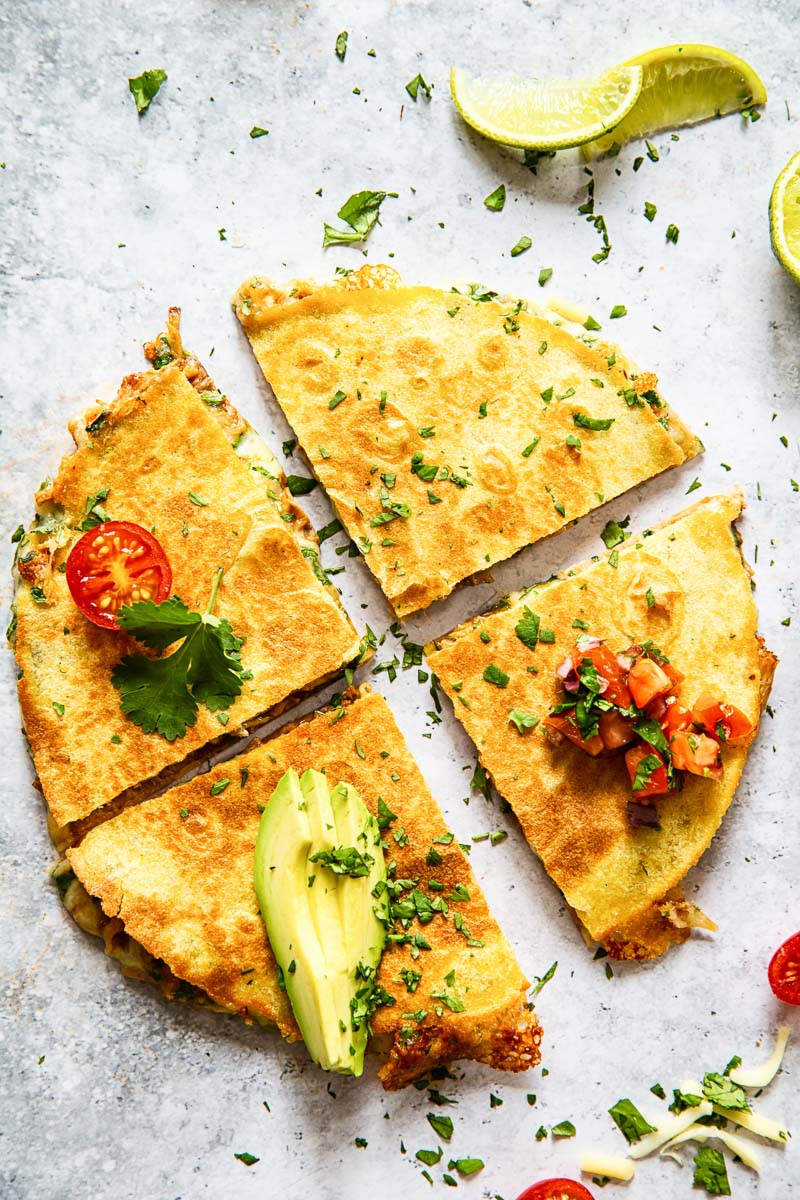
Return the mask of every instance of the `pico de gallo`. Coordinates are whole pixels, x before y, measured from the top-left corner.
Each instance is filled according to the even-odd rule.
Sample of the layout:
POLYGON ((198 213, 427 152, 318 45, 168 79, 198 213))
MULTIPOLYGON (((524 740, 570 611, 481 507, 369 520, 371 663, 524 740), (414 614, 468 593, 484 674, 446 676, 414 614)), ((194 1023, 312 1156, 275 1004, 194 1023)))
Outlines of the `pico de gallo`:
POLYGON ((752 733, 753 724, 739 709, 709 693, 702 693, 691 708, 684 707, 678 692, 684 677, 652 642, 643 642, 616 655, 603 640, 583 635, 555 672, 567 697, 556 706, 543 723, 594 757, 623 750, 634 799, 628 803, 628 820, 633 827, 661 828, 653 798, 681 788, 686 773, 719 780, 723 777, 721 745, 738 742, 752 733))

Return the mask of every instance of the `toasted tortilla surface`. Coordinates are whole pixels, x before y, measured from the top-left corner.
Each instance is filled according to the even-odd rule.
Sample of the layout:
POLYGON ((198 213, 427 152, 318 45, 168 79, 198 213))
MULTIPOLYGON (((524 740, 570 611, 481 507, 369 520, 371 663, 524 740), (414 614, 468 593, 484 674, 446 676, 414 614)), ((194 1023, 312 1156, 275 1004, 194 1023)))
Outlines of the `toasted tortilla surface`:
POLYGON ((757 728, 776 662, 756 634, 757 612, 733 524, 744 502, 739 492, 706 499, 653 531, 634 536, 598 561, 583 564, 559 578, 514 595, 505 608, 470 621, 426 648, 428 659, 502 796, 511 804, 526 837, 592 939, 603 943, 614 957, 650 958, 664 952, 671 942, 685 940, 692 925, 714 926, 677 891, 680 881, 708 847, 732 799, 748 753, 748 744, 723 746, 724 778, 719 782, 686 774, 683 789, 657 798, 661 830, 630 828, 625 809, 632 795, 622 755, 592 758, 566 740, 554 745, 540 726, 520 734, 508 718, 513 708, 543 720, 563 696, 554 672, 583 631, 607 641, 616 652, 650 639, 686 677, 680 688, 687 707, 708 689, 743 711, 757 728), (542 629, 553 630, 556 642, 529 649, 514 632, 525 608, 540 616, 542 629), (502 689, 483 679, 490 662, 510 676, 502 689))
POLYGON ((491 914, 465 857, 423 779, 383 698, 366 690, 355 700, 320 714, 182 786, 125 811, 88 833, 67 855, 80 882, 147 952, 164 963, 174 976, 206 994, 214 1005, 278 1027, 289 1041, 300 1037, 286 994, 282 991, 253 886, 254 849, 262 807, 288 767, 324 769, 331 781, 345 780, 356 788, 376 816, 379 796, 395 816, 385 833, 387 862, 396 859, 396 880, 415 880, 428 898, 445 897, 445 910, 423 925, 413 918, 408 929, 411 938, 422 937, 429 949, 398 943, 385 951, 378 978, 397 1003, 376 1010, 372 1024, 377 1041, 391 1048, 380 1075, 387 1089, 401 1087, 433 1067, 462 1058, 475 1059, 501 1069, 522 1070, 538 1062, 541 1030, 525 999, 528 985, 505 938, 491 914), (434 996, 437 991, 460 998, 465 1011, 456 1013, 434 996), (422 975, 412 995, 400 975, 405 968, 422 975), (442 892, 427 889, 430 877, 443 884, 442 892), (408 1017, 409 1010, 427 1010, 421 1021, 408 1017), (210 792, 225 779, 230 781, 217 796, 210 792), (431 866, 432 850, 442 859, 431 866))
POLYGON ((326 286, 298 285, 288 292, 257 278, 242 286, 233 303, 255 354, 310 463, 397 615, 404 616, 447 595, 458 582, 569 524, 602 503, 698 452, 700 445, 658 395, 653 374, 637 374, 616 347, 585 344, 596 339, 578 325, 574 337, 551 312, 549 320, 510 301, 484 300, 428 287, 403 287, 391 267, 369 267, 326 286), (574 417, 613 422, 605 431, 578 426, 574 417), (407 506, 393 516, 392 504, 407 506))
POLYGON ((246 725, 275 710, 291 695, 332 677, 359 654, 359 638, 333 592, 316 576, 282 513, 280 484, 250 470, 234 451, 224 429, 176 363, 128 379, 97 429, 90 435, 76 422, 77 450, 63 460, 55 481, 38 498, 54 516, 33 528, 18 558, 16 653, 20 670, 19 699, 38 777, 55 823, 61 827, 87 817, 130 789, 160 777, 222 735, 241 733, 246 725), (86 513, 87 498, 108 488, 103 506, 109 518, 137 522, 153 532, 165 550, 173 571, 173 591, 193 609, 205 610, 216 569, 225 568, 215 613, 229 619, 237 636, 246 637, 241 659, 253 675, 229 711, 226 727, 203 705, 187 735, 171 743, 156 733, 147 735, 123 714, 110 674, 121 656, 143 650, 133 638, 96 627, 80 614, 72 599, 62 570, 86 513))

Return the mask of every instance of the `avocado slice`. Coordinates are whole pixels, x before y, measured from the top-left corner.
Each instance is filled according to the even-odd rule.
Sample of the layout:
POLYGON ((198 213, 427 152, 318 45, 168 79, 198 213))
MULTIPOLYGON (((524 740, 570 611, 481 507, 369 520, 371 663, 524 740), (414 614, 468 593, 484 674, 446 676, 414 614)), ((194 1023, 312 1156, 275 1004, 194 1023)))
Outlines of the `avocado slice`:
POLYGON ((386 870, 378 825, 354 788, 344 782, 331 790, 324 774, 308 768, 300 778, 291 767, 281 778, 262 815, 255 852, 254 884, 269 939, 303 1038, 313 1059, 324 1069, 352 1075, 362 1074, 374 982, 386 938, 387 892, 385 886, 386 870))

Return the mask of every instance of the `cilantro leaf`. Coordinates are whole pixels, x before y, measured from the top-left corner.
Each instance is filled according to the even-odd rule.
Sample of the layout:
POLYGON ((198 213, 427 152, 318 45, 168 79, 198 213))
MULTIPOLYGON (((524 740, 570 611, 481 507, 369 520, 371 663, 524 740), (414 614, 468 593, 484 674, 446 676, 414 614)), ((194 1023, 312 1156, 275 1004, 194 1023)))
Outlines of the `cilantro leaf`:
POLYGON ((601 537, 607 549, 611 550, 632 535, 625 531, 630 523, 630 514, 620 521, 609 520, 601 533, 601 537))
POLYGON ((555 1125, 551 1129, 551 1133, 554 1138, 567 1138, 575 1136, 576 1132, 576 1127, 570 1120, 564 1120, 555 1125))
POLYGON ((504 184, 501 184, 484 199, 484 205, 491 211, 502 211, 505 205, 506 199, 506 189, 504 184))
POLYGON ((624 1098, 619 1100, 608 1110, 614 1121, 629 1143, 638 1141, 646 1134, 654 1130, 654 1126, 650 1125, 633 1103, 628 1099, 624 1098))
POLYGON ((405 89, 412 99, 416 102, 420 88, 424 92, 426 99, 430 100, 431 96, 432 85, 427 84, 422 75, 419 73, 405 85, 405 89))
POLYGON ((615 423, 615 418, 593 418, 584 413, 576 410, 572 415, 574 424, 579 427, 586 429, 597 431, 607 431, 615 423))
POLYGON ((290 474, 287 478, 287 486, 289 491, 292 496, 304 495, 308 494, 316 488, 317 484, 317 480, 307 476, 300 476, 290 474))
POLYGON ((692 1093, 684 1093, 679 1089, 675 1088, 673 1091, 673 1100, 669 1107, 670 1112, 677 1114, 690 1107, 698 1107, 702 1102, 702 1097, 692 1093))
POLYGON ((703 1093, 706 1099, 722 1108, 735 1111, 750 1111, 750 1106, 743 1088, 734 1083, 729 1077, 714 1072, 705 1074, 703 1080, 703 1093))
POLYGON ((111 682, 121 694, 121 709, 146 733, 158 732, 169 741, 185 736, 187 728, 193 726, 201 703, 214 712, 229 707, 241 692, 244 675, 239 652, 243 641, 235 635, 229 622, 211 614, 223 572, 221 568, 215 578, 208 610, 203 614, 191 612, 179 597, 171 597, 161 605, 146 600, 121 608, 117 618, 121 627, 153 649, 162 650, 179 639, 184 639, 182 645, 169 656, 152 658, 142 654, 125 655, 114 669, 111 682))
POLYGON ((527 235, 523 235, 511 249, 510 253, 512 257, 516 257, 531 248, 532 244, 532 239, 527 235))
POLYGON ((694 1164, 693 1185, 704 1187, 708 1194, 717 1195, 731 1195, 725 1162, 721 1152, 706 1146, 701 1146, 695 1155, 694 1164))
POLYGON ((556 960, 548 969, 542 977, 535 976, 536 982, 537 981, 531 992, 531 996, 538 994, 542 989, 553 977, 556 971, 558 964, 556 960))
POLYGON ((654 772, 664 765, 661 759, 656 754, 649 754, 637 764, 634 779, 632 783, 632 791, 636 791, 643 790, 649 782, 654 772))
POLYGON ((157 94, 163 84, 167 79, 167 74, 163 69, 145 70, 140 76, 128 79, 129 90, 133 97, 137 108, 137 113, 141 115, 148 107, 157 94))
POLYGON ((499 688, 506 688, 509 682, 509 675, 507 674, 494 663, 490 663, 485 669, 483 673, 483 679, 499 688))
POLYGON ((432 1113, 427 1113, 426 1118, 433 1129, 443 1140, 448 1141, 452 1138, 454 1128, 452 1119, 448 1116, 432 1113))
POLYGON ((454 1169, 462 1176, 468 1177, 480 1171, 485 1165, 482 1159, 476 1158, 461 1158, 455 1160, 451 1159, 448 1163, 448 1169, 454 1169))
POLYGON ((515 626, 515 632, 517 636, 529 649, 534 650, 539 639, 540 617, 525 606, 523 609, 523 616, 515 626))
POLYGON ((526 713, 520 709, 512 708, 509 712, 508 719, 508 723, 512 723, 521 735, 527 729, 534 729, 539 723, 539 718, 526 713))
POLYGON ((415 1157, 427 1165, 430 1166, 436 1165, 442 1157, 443 1152, 440 1146, 436 1151, 423 1149, 417 1150, 415 1157))
POLYGON ((337 216, 350 226, 350 230, 339 230, 326 223, 324 227, 323 248, 330 245, 347 244, 363 241, 378 221, 381 204, 387 196, 395 197, 397 193, 363 190, 350 196, 340 209, 337 216))

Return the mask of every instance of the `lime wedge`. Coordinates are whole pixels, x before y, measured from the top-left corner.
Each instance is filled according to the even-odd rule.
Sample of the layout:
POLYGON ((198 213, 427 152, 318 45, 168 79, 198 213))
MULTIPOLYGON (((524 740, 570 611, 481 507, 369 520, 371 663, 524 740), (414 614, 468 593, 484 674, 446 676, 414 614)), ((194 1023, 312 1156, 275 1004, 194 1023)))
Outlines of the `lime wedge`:
POLYGON ((554 151, 579 145, 597 138, 618 124, 635 105, 641 88, 643 71, 641 67, 624 65, 610 70, 595 79, 545 81, 536 79, 508 78, 474 78, 458 67, 451 68, 451 91, 456 107, 465 121, 483 135, 495 141, 521 148, 554 151))
POLYGON ((614 146, 664 129, 687 125, 765 103, 767 96, 763 82, 748 63, 727 51, 708 45, 684 44, 660 48, 629 59, 625 65, 643 68, 643 82, 637 102, 614 130, 582 148, 583 158, 593 160, 614 146))
POLYGON ((800 284, 800 151, 793 156, 779 175, 773 188, 769 205, 771 241, 774 253, 785 270, 800 284))

